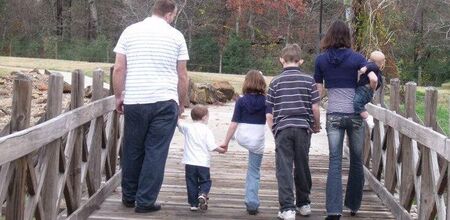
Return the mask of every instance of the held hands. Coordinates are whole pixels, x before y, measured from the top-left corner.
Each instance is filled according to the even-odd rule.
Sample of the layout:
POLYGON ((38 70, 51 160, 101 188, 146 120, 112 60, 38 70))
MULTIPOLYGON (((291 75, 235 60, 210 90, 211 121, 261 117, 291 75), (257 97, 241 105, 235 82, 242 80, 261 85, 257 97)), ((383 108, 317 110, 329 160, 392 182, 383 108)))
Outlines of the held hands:
POLYGON ((314 122, 314 126, 312 128, 313 133, 319 133, 320 132, 322 128, 320 124, 319 122, 319 124, 315 123, 314 122))
POLYGON ((218 152, 223 154, 226 153, 228 150, 228 145, 226 144, 222 144, 218 147, 224 150, 223 152, 218 152))
POLYGON ((227 150, 222 147, 220 147, 220 146, 216 148, 216 151, 220 153, 221 154, 225 154, 227 150))

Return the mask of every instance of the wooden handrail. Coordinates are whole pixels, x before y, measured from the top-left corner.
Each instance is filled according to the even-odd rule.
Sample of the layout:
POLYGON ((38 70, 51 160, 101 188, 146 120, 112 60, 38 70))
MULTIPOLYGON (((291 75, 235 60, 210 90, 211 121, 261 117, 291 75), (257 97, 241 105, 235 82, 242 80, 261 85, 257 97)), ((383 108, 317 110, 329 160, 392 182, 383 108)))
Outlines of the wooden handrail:
POLYGON ((448 137, 430 128, 403 117, 395 112, 377 105, 369 104, 366 107, 368 111, 374 118, 378 120, 384 124, 389 126, 419 143, 435 151, 445 158, 448 161, 450 161, 450 145, 447 144, 448 137))

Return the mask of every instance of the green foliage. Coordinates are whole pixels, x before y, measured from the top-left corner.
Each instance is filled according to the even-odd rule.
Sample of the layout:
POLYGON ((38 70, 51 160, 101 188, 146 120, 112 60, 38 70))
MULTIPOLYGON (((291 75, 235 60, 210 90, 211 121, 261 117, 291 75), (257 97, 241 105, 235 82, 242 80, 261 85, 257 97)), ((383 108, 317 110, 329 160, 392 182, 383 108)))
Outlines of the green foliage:
MULTIPOLYGON (((90 41, 84 40, 62 41, 55 37, 45 37, 41 39, 32 40, 22 39, 19 40, 15 39, 11 39, 11 56, 26 57, 36 57, 84 61, 95 62, 113 62, 112 43, 105 36, 101 35, 95 40, 90 41)), ((9 42, 0 43, 0 48, 3 48, 1 55, 5 55, 9 56, 9 42)))
POLYGON ((219 72, 219 67, 220 51, 219 46, 217 42, 212 36, 208 35, 204 35, 193 38, 192 45, 189 51, 190 56, 190 60, 188 63, 189 69, 202 72, 219 72))
POLYGON ((253 61, 252 57, 250 56, 251 44, 249 40, 243 39, 236 35, 232 34, 229 38, 228 42, 224 49, 223 56, 223 72, 228 73, 241 74, 245 74, 248 69, 250 68, 253 61))

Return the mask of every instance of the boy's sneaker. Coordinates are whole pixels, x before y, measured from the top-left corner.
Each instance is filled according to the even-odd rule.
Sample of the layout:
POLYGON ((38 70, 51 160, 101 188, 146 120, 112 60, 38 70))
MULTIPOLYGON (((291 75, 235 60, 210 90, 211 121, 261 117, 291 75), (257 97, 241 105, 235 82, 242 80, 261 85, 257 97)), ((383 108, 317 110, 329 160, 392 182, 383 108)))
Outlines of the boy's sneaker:
POLYGON ((198 198, 199 204, 199 208, 202 210, 206 210, 208 209, 208 205, 207 202, 208 198, 205 194, 201 194, 198 198))
POLYGON ((257 210, 251 210, 247 209, 248 214, 251 215, 256 215, 260 212, 256 209, 257 210))
POLYGON ((295 220, 296 212, 293 210, 288 210, 281 212, 280 210, 278 213, 278 219, 287 220, 295 220))
POLYGON ((195 206, 191 206, 190 209, 190 211, 197 211, 198 209, 199 208, 195 206))
POLYGON ((297 213, 303 216, 309 216, 311 213, 311 208, 309 204, 305 205, 304 205, 299 208, 298 209, 297 213))

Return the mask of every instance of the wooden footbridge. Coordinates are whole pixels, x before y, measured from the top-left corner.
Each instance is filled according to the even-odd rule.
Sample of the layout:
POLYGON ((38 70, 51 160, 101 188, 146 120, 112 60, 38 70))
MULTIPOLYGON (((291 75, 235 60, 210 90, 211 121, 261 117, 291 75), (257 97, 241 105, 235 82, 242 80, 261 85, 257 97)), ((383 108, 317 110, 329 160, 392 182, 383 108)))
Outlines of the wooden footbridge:
MULTIPOLYGON (((165 178, 159 199, 163 206, 161 211, 149 214, 137 214, 132 210, 121 205, 121 187, 120 152, 123 134, 121 117, 115 112, 114 98, 103 89, 103 72, 98 70, 93 73, 93 95, 89 104, 83 105, 84 74, 77 70, 72 73, 72 91, 70 108, 64 110, 61 105, 63 85, 62 75, 52 74, 49 81, 48 102, 45 116, 35 125, 30 126, 31 80, 25 76, 17 76, 14 82, 12 117, 10 122, 0 133, 0 189, 1 219, 184 219, 274 219, 278 210, 277 187, 275 176, 274 151, 264 154, 262 169, 260 213, 256 216, 247 215, 243 204, 246 161, 247 155, 243 152, 231 151, 222 157, 213 157, 212 162, 213 187, 211 193, 210 209, 206 212, 190 212, 187 208, 184 169, 180 163, 182 155, 181 148, 171 148, 167 162, 165 178)), ((392 80, 390 87, 390 103, 387 109, 383 101, 384 94, 378 95, 378 105, 369 105, 368 110, 374 116, 375 126, 372 132, 366 128, 364 159, 366 182, 361 210, 353 218, 345 211, 343 219, 450 219, 450 204, 448 165, 450 158, 450 140, 443 133, 436 121, 437 90, 430 88, 426 90, 426 115, 424 123, 417 117, 415 109, 416 87, 414 83, 406 83, 405 103, 401 102, 399 80, 392 80)), ((310 161, 313 180, 312 201, 312 215, 307 219, 323 219, 325 215, 325 187, 328 165, 328 156, 311 155, 310 161)), ((348 171, 348 161, 344 159, 343 168, 344 184, 348 171)))

